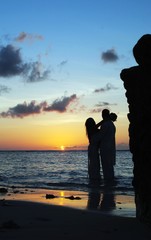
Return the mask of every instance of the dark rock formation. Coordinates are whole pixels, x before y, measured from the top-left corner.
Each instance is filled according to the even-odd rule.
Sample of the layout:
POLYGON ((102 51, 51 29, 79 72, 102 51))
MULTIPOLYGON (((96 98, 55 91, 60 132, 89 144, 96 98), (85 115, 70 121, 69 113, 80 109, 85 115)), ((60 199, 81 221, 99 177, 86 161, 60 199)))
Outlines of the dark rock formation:
POLYGON ((120 76, 124 83, 124 86, 126 90, 126 95, 129 108, 128 118, 129 120, 129 144, 132 155, 134 166, 133 175, 134 175, 132 184, 133 184, 135 192, 136 214, 137 218, 144 222, 151 223, 151 34, 146 34, 141 37, 136 44, 133 49, 133 54, 136 61, 139 65, 126 69, 122 69, 120 76))
POLYGON ((52 199, 56 197, 52 194, 46 194, 46 199, 52 199))
POLYGON ((72 195, 73 196, 65 197, 66 199, 75 200, 81 200, 81 198, 80 197, 76 197, 72 195))

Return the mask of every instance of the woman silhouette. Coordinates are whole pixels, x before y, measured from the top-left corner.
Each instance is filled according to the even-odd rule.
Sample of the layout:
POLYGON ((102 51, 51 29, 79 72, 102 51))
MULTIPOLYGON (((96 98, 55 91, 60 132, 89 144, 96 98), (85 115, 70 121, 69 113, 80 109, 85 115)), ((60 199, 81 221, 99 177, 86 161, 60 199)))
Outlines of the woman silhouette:
POLYGON ((99 149, 99 141, 97 144, 95 141, 95 136, 99 131, 95 122, 93 118, 88 118, 85 123, 86 130, 86 134, 88 138, 89 142, 88 149, 88 172, 89 178, 91 182, 94 181, 99 181, 100 179, 100 166, 99 149))

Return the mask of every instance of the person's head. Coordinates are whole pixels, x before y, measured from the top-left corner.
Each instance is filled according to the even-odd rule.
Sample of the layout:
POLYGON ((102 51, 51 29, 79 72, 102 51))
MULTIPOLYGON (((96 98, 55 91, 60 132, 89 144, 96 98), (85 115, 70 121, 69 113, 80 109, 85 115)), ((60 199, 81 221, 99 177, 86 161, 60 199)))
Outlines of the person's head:
POLYGON ((96 123, 94 119, 90 117, 90 118, 87 119, 85 123, 86 130, 87 132, 93 130, 95 127, 96 129, 96 123))
POLYGON ((114 113, 110 113, 110 118, 113 122, 117 120, 117 115, 114 113))
POLYGON ((107 109, 103 109, 102 112, 102 116, 103 120, 111 119, 110 118, 110 111, 107 109))
POLYGON ((96 123, 94 119, 90 117, 90 118, 87 119, 85 123, 86 130, 86 134, 87 134, 89 141, 92 136, 96 131, 97 127, 96 128, 96 123))

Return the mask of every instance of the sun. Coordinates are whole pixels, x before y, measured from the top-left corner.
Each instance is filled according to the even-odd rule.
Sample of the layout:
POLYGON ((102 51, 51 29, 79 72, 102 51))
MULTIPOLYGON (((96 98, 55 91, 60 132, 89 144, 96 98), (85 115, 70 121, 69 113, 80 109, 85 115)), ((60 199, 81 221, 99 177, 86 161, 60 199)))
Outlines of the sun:
POLYGON ((65 150, 65 147, 63 145, 59 148, 63 151, 65 150))

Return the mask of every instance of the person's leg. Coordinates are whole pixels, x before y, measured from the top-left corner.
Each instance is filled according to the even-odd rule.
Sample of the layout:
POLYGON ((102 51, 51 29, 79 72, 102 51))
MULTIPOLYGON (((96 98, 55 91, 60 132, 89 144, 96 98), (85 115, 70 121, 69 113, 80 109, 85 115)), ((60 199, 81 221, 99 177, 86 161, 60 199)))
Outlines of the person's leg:
POLYGON ((101 158, 102 168, 103 172, 104 180, 108 181, 109 180, 113 180, 114 178, 114 168, 112 163, 110 154, 106 152, 104 153, 103 151, 101 154, 101 158))

